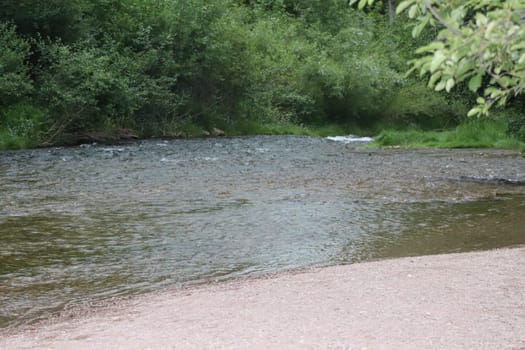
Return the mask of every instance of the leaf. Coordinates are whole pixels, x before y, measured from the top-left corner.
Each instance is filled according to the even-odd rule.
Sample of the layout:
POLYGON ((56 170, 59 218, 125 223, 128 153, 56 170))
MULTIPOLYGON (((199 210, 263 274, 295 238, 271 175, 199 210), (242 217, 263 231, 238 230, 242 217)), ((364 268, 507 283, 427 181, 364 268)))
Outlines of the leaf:
POLYGON ((475 14, 476 24, 478 27, 481 26, 485 25, 488 23, 488 19, 487 18, 483 13, 479 12, 478 12, 475 14))
POLYGON ((457 80, 460 81, 462 81, 468 72, 476 67, 474 63, 470 62, 468 62, 460 67, 457 71, 455 75, 457 80))
POLYGON ((443 91, 441 90, 445 89, 446 82, 443 80, 442 80, 436 85, 435 90, 436 91, 443 91))
POLYGON ((493 87, 489 87, 484 90, 484 94, 485 96, 494 95, 495 93, 498 89, 497 89, 493 87))
POLYGON ((485 38, 489 38, 491 33, 496 26, 496 22, 490 22, 487 27, 486 31, 485 32, 485 38))
POLYGON ((518 11, 513 11, 511 18, 514 23, 520 25, 522 21, 520 12, 518 11))
POLYGON ((418 67, 414 66, 413 66, 405 73, 404 77, 407 77, 411 75, 414 71, 418 69, 418 67))
POLYGON ((446 83, 446 84, 445 88, 447 92, 451 92, 449 91, 454 87, 455 83, 455 82, 454 78, 449 78, 446 83))
POLYGON ((415 51, 418 55, 419 54, 427 52, 433 52, 438 50, 442 50, 444 47, 444 43, 440 41, 435 41, 427 45, 423 46, 419 48, 415 51))
POLYGON ((504 93, 504 91, 494 88, 490 93, 490 98, 493 99, 501 97, 504 93))
POLYGON ((475 107, 473 108, 467 113, 467 117, 472 117, 480 114, 481 112, 480 108, 479 107, 475 107))
POLYGON ((419 24, 415 26, 414 27, 412 31, 412 36, 415 38, 419 36, 424 28, 427 26, 431 18, 429 15, 426 15, 423 20, 421 20, 419 24))
POLYGON ((505 106, 505 105, 507 101, 507 96, 502 96, 498 102, 498 106, 502 107, 505 106))
POLYGON ((413 0, 406 0, 399 3, 399 4, 396 9, 396 14, 398 14, 398 15, 411 5, 413 2, 413 0))
POLYGON ((434 87, 435 84, 438 79, 441 78, 441 72, 437 72, 433 74, 429 80, 428 85, 428 87, 434 87))
POLYGON ((362 10, 367 4, 368 2, 368 0, 360 0, 358 5, 358 9, 362 10))
POLYGON ((478 73, 478 74, 471 78, 468 84, 468 88, 473 92, 477 92, 481 85, 481 82, 483 74, 482 72, 478 73))
POLYGON ((417 13, 418 7, 417 5, 413 5, 409 10, 408 15, 410 19, 411 17, 411 19, 415 17, 417 13))
POLYGON ((511 46, 511 50, 516 50, 525 49, 525 42, 519 42, 511 46))
POLYGON ((497 81, 499 85, 505 88, 511 85, 515 85, 516 84, 515 80, 506 76, 503 76, 497 81))
POLYGON ((446 56, 440 51, 436 51, 432 60, 430 64, 430 72, 432 73, 436 71, 442 63, 446 60, 446 56))

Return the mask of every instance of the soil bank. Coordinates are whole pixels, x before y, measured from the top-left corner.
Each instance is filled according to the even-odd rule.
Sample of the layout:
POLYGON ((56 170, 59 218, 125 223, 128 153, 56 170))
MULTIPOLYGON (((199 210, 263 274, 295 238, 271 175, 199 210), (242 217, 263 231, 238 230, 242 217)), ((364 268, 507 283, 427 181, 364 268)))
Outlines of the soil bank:
POLYGON ((52 321, 22 329, 4 331, 0 338, 0 349, 262 349, 525 349, 525 247, 482 252, 414 257, 322 268, 298 272, 290 272, 259 278, 246 279, 195 287, 174 289, 119 301, 103 307, 73 311, 52 321))

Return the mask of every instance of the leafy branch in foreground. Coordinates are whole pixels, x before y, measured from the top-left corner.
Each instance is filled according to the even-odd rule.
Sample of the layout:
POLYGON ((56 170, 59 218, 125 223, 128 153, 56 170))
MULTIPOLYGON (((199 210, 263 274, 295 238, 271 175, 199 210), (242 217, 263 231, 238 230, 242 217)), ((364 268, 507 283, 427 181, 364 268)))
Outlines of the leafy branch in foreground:
MULTIPOLYGON (((512 98, 522 94, 525 88, 525 0, 404 0, 397 5, 396 14, 406 13, 408 17, 417 21, 412 32, 414 37, 418 36, 427 25, 441 28, 435 39, 429 44, 420 48, 415 52, 420 56, 410 61, 411 67, 409 72, 418 71, 421 76, 429 75, 428 85, 438 91, 444 90, 449 91, 460 82, 465 82, 471 91, 479 93, 476 106, 469 111, 468 116, 487 115, 493 105, 503 106, 512 98)), ((373 4, 375 0, 351 0, 350 5, 357 3, 359 8, 373 4)))

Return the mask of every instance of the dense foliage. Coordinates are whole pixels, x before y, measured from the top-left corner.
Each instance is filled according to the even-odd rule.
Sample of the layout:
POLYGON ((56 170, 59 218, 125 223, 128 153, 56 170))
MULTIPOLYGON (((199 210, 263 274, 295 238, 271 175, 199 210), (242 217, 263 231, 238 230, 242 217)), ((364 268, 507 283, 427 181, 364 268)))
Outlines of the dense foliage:
POLYGON ((112 132, 124 128, 131 129, 140 136, 170 136, 197 134, 219 128, 231 133, 271 132, 290 125, 338 125, 369 130, 382 126, 410 125, 414 127, 441 128, 455 125, 467 112, 464 101, 473 94, 464 88, 450 95, 425 88, 426 82, 417 77, 406 77, 407 63, 416 48, 431 42, 435 35, 432 30, 423 28, 417 40, 412 38, 408 19, 398 20, 390 26, 387 6, 378 3, 363 12, 348 6, 348 1, 335 0, 26 0, 0 0, 0 148, 24 147, 45 144, 76 142, 88 133, 98 131, 112 132))
MULTIPOLYGON (((422 76, 429 76, 428 86, 438 91, 444 90, 450 91, 457 85, 466 85, 470 91, 481 94, 476 98, 476 105, 468 112, 469 116, 486 116, 494 106, 504 107, 509 103, 517 109, 519 116, 510 121, 509 131, 525 140, 525 118, 522 114, 525 86, 525 2, 521 0, 496 1, 492 0, 404 0, 399 2, 396 13, 406 13, 410 19, 414 19, 413 36, 417 37, 426 27, 432 26, 439 31, 433 40, 416 51, 420 56, 411 61, 413 70, 419 71, 422 76)), ((351 5, 357 3, 359 8, 375 4, 376 0, 350 0, 351 5)))

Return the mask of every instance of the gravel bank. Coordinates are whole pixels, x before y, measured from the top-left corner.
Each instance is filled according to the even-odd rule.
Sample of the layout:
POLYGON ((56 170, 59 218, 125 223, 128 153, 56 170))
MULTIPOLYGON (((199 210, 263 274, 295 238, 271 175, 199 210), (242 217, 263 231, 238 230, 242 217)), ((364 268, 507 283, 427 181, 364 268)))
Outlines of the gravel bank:
POLYGON ((0 336, 0 349, 290 349, 525 349, 525 247, 482 252, 406 258, 324 268, 182 289, 170 290, 122 301, 86 312, 67 315, 51 322, 26 329, 11 330, 0 336))

